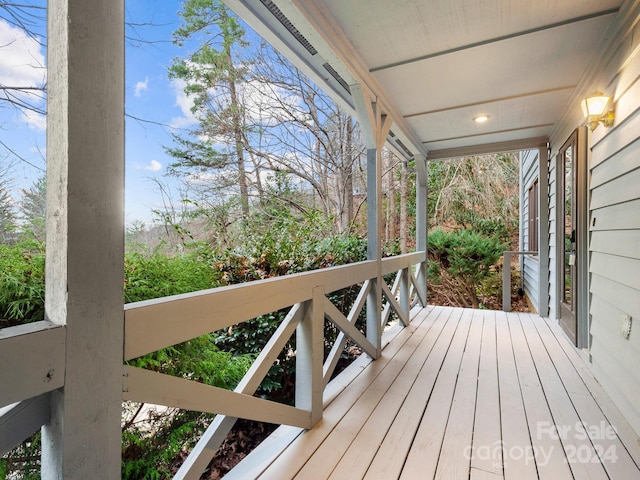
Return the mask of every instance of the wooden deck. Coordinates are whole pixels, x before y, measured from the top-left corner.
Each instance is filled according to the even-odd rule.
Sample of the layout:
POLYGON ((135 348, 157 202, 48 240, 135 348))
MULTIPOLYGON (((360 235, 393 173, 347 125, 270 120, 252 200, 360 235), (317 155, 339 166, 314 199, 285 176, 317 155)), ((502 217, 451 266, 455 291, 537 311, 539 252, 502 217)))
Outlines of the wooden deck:
POLYGON ((226 478, 297 479, 457 479, 569 479, 596 478, 622 480, 640 478, 640 441, 591 374, 588 366, 557 326, 535 315, 440 307, 429 307, 418 311, 410 327, 403 329, 386 347, 381 358, 374 362, 361 358, 329 385, 325 393, 325 409, 322 421, 310 431, 283 426, 234 469, 226 478))

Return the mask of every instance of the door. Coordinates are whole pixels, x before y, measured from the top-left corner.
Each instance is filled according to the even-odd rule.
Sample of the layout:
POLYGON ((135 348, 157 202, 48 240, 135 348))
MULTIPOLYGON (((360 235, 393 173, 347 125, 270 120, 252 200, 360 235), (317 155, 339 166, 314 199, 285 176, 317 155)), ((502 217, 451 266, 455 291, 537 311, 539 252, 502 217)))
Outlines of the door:
POLYGON ((559 217, 560 221, 557 227, 562 233, 559 248, 559 271, 560 325, 573 342, 577 345, 577 290, 578 266, 577 235, 578 231, 577 224, 577 162, 578 153, 577 138, 577 130, 564 144, 559 153, 559 189, 560 197, 558 201, 559 217))

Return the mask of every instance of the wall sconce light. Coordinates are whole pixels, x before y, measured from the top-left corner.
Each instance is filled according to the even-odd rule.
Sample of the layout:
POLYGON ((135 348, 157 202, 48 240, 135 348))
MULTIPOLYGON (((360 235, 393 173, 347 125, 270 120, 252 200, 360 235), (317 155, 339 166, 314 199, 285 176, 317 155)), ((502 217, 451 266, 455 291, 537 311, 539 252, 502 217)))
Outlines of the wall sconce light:
POLYGON ((590 95, 581 102, 581 105, 587 124, 592 131, 601 123, 606 127, 612 126, 615 118, 613 110, 607 110, 610 101, 610 97, 603 94, 602 92, 596 91, 590 95))

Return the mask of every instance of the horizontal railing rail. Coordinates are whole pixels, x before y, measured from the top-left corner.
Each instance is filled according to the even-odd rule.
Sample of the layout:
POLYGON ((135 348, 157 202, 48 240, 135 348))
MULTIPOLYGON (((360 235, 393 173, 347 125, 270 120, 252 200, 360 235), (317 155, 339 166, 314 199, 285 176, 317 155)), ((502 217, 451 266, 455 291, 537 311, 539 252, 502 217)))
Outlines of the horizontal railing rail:
POLYGON ((279 310, 312 298, 314 287, 322 286, 325 294, 351 286, 368 279, 376 278, 376 261, 366 261, 348 265, 329 268, 238 284, 186 294, 133 303, 125 305, 125 338, 124 355, 127 360, 225 328, 264 314, 279 310))

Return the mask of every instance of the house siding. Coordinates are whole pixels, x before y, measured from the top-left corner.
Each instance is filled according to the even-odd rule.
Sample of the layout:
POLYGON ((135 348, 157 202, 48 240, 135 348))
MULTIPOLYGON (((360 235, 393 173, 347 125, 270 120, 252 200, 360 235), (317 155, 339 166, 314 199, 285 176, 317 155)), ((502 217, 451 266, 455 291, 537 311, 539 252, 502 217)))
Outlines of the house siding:
MULTIPOLYGON (((623 317, 630 314, 634 322, 640 322, 640 137, 640 27, 636 25, 620 43, 606 70, 608 92, 613 93, 616 109, 616 119, 614 127, 607 129, 600 127, 592 133, 590 143, 591 151, 589 167, 590 174, 589 245, 590 301, 589 305, 591 345, 590 352, 593 368, 599 380, 625 415, 636 432, 640 434, 640 414, 636 404, 640 396, 640 371, 637 367, 640 360, 640 326, 634 324, 629 338, 625 339, 621 333, 623 317)), ((635 17, 640 13, 639 7, 635 17)))
MULTIPOLYGON (((521 168, 522 196, 521 216, 520 220, 522 236, 521 248, 526 251, 531 250, 531 246, 528 218, 530 209, 528 191, 531 186, 538 178, 539 150, 528 150, 521 153, 521 168)), ((537 313, 539 310, 539 257, 531 255, 524 255, 521 264, 521 273, 523 281, 523 287, 526 294, 537 313)))

